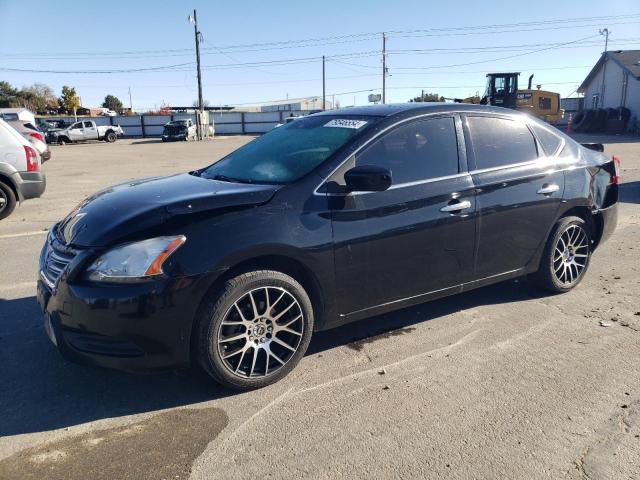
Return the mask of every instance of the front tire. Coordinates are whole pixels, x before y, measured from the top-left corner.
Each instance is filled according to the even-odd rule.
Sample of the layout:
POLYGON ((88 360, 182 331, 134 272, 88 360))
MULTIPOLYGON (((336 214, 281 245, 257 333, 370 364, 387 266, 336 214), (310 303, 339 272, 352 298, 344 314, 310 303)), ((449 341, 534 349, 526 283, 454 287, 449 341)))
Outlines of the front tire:
POLYGON ((564 293, 576 287, 583 279, 589 266, 592 250, 591 232, 586 222, 581 217, 569 216, 560 219, 554 227, 545 247, 538 271, 530 276, 534 284, 540 288, 555 293, 564 293))
POLYGON ((284 377, 296 366, 307 350, 312 334, 314 321, 312 304, 306 291, 295 279, 283 273, 269 270, 260 270, 241 274, 227 281, 211 293, 201 308, 197 318, 197 361, 213 379, 225 386, 241 390, 260 388, 276 382, 284 377))
POLYGON ((15 208, 16 204, 16 197, 11 187, 4 183, 0 181, 0 220, 8 217, 12 213, 15 208))

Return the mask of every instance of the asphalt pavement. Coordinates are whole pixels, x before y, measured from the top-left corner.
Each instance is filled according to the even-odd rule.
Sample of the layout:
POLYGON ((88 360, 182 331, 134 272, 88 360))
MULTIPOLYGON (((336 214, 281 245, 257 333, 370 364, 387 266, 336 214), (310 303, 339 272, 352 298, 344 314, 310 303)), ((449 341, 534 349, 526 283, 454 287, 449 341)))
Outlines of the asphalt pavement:
POLYGON ((182 172, 209 164, 250 139, 243 137, 220 138, 213 141, 163 144, 155 140, 134 140, 53 147, 53 159, 43 166, 49 181, 44 197, 21 204, 10 218, 0 222, 0 479, 157 479, 334 478, 569 479, 640 479, 640 140, 626 137, 586 137, 585 141, 604 141, 607 152, 622 158, 622 178, 619 226, 613 237, 596 251, 584 282, 569 294, 550 296, 534 290, 524 281, 511 281, 359 322, 315 335, 308 354, 287 378, 265 389, 240 394, 220 388, 198 372, 180 371, 151 375, 135 375, 77 365, 64 361, 45 336, 35 296, 37 260, 47 229, 89 194, 103 187, 129 179, 182 172))

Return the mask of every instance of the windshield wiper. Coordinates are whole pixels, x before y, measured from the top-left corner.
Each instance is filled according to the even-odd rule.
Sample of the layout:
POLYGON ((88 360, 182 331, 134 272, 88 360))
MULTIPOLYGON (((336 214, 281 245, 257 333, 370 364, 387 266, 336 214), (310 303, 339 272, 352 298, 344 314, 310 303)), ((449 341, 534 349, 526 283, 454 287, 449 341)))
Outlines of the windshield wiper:
POLYGON ((214 180, 229 182, 234 183, 246 183, 250 184, 254 182, 250 179, 242 179, 231 177, 225 175, 219 174, 214 175, 210 178, 214 180))

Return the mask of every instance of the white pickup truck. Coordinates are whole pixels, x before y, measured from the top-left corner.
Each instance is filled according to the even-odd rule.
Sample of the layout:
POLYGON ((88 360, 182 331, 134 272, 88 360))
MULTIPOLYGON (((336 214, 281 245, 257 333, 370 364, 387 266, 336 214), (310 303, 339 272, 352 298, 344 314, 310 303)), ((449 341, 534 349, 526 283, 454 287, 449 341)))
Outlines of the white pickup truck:
POLYGON ((115 142, 118 135, 124 134, 123 129, 118 125, 97 126, 95 122, 86 120, 76 122, 65 129, 56 132, 58 144, 63 145, 69 143, 93 140, 103 140, 110 143, 115 142))

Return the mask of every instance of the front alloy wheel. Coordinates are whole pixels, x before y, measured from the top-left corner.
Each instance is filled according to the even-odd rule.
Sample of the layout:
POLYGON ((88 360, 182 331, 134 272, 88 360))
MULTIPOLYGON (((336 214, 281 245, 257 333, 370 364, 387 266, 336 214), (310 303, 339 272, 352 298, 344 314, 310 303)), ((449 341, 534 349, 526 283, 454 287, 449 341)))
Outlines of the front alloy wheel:
POLYGON ((217 338, 218 344, 218 352, 225 366, 235 375, 245 378, 253 378, 266 376, 279 370, 291 359, 297 350, 304 332, 304 315, 299 303, 292 294, 280 287, 269 286, 252 290, 237 300, 227 312, 218 330, 217 338))
POLYGON ((308 346, 313 328, 313 311, 309 297, 304 289, 295 279, 281 272, 262 270, 242 274, 227 281, 209 296, 209 301, 204 304, 198 317, 198 350, 199 362, 213 378, 224 385, 239 389, 259 388, 275 382, 289 373, 303 356, 308 346))

